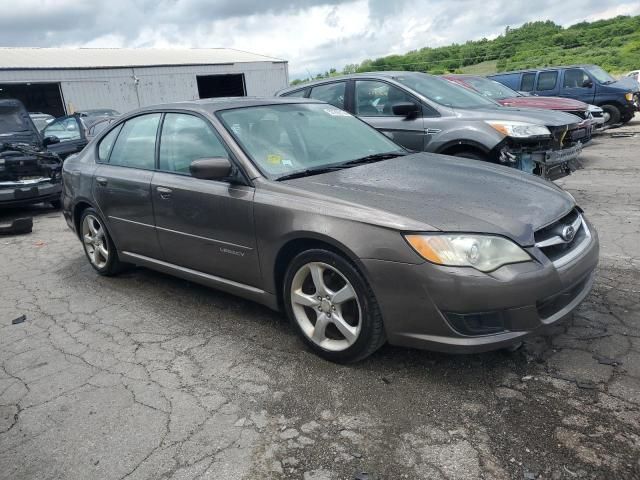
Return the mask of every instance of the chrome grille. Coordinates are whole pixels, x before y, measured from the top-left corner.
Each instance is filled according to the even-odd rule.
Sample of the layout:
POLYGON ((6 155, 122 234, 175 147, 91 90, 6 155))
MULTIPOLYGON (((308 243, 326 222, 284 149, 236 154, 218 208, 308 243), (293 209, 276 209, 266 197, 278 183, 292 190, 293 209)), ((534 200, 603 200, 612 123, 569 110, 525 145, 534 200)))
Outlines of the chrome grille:
POLYGON ((574 209, 567 215, 556 222, 535 232, 535 246, 543 252, 556 267, 561 267, 569 263, 583 252, 591 241, 591 234, 586 223, 579 211, 574 209))

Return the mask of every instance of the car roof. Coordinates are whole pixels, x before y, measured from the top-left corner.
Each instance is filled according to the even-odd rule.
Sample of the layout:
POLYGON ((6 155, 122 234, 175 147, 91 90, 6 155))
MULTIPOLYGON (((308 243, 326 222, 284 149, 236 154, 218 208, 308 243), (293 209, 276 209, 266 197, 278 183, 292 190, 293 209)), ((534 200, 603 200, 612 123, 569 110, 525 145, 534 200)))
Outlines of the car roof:
POLYGON ((289 87, 276 92, 277 95, 287 92, 300 90, 322 84, 345 80, 363 78, 374 78, 387 79, 402 75, 402 76, 413 75, 424 75, 433 76, 424 72, 408 71, 397 71, 392 71, 363 72, 324 78, 289 87))
POLYGON ((506 74, 525 73, 545 71, 551 71, 564 69, 575 68, 580 68, 593 67, 597 65, 591 64, 575 64, 577 65, 557 66, 551 66, 539 68, 526 69, 509 71, 495 73, 489 75, 489 77, 494 76, 506 74))
POLYGON ((247 107, 286 104, 307 103, 325 103, 314 99, 296 98, 262 97, 220 97, 222 98, 203 99, 197 100, 176 102, 149 106, 136 110, 136 112, 152 110, 161 110, 180 109, 213 112, 230 109, 247 107))

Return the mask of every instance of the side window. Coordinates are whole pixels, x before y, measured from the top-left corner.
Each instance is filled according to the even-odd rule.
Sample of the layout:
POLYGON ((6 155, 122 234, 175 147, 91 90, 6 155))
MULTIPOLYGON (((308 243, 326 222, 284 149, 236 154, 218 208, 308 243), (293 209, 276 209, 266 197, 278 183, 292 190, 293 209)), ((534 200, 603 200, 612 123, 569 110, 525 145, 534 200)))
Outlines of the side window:
POLYGON ((590 79, 582 69, 569 69, 564 72, 563 88, 583 88, 585 81, 590 79))
POLYGON ((48 125, 43 132, 43 136, 56 136, 61 141, 80 140, 81 135, 78 123, 74 117, 69 117, 63 119, 57 120, 48 125))
POLYGON ((301 90, 300 90, 289 93, 284 94, 283 96, 288 97, 294 97, 303 98, 305 97, 308 90, 308 88, 306 88, 301 90))
POLYGON ((154 169, 156 135, 161 114, 157 113, 138 116, 129 120, 124 124, 113 148, 109 160, 109 164, 145 169, 154 169))
POLYGON ((122 125, 119 125, 106 135, 100 142, 98 149, 98 157, 101 162, 105 162, 109 159, 109 154, 122 127, 122 125))
POLYGON ((534 73, 525 73, 522 77, 520 91, 530 92, 534 90, 534 85, 536 74, 534 73))
POLYGON ((168 113, 165 117, 160 138, 159 170, 189 174, 189 166, 193 160, 204 158, 221 157, 228 157, 227 150, 207 122, 200 118, 193 115, 168 113))
POLYGON ((549 71, 545 72, 541 72, 538 77, 537 86, 536 90, 538 91, 553 90, 556 86, 558 75, 558 71, 549 71))
POLYGON ((311 90, 310 98, 326 102, 343 110, 345 106, 345 100, 346 82, 337 82, 333 83, 314 87, 311 90))
POLYGON ((394 116, 392 109, 394 104, 403 103, 416 103, 414 99, 408 94, 396 87, 383 82, 364 80, 362 81, 356 81, 355 92, 356 99, 355 106, 355 111, 356 115, 365 116, 394 116))

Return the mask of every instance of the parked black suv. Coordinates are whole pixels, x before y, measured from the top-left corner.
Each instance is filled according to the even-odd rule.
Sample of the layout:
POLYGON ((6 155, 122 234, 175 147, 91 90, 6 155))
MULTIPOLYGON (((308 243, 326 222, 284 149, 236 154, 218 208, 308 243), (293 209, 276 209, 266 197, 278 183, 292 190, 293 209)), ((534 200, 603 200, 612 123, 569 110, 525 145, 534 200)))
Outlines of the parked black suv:
POLYGON ((61 174, 62 162, 56 153, 45 150, 48 144, 56 143, 57 139, 47 137, 43 139, 35 126, 23 104, 16 99, 0 100, 0 208, 13 205, 49 202, 55 207, 59 208, 62 185, 61 174))

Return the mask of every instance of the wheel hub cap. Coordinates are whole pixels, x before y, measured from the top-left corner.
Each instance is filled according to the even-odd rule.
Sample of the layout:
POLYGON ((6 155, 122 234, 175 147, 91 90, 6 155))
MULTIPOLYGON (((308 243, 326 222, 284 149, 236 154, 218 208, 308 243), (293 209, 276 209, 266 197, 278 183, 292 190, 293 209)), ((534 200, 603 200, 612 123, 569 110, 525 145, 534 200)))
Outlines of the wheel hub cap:
POLYGON ((344 275, 335 267, 321 262, 311 262, 301 267, 294 276, 291 286, 291 305, 295 319, 305 335, 315 344, 326 350, 333 351, 340 351, 345 350, 355 343, 359 336, 362 326, 361 310, 359 300, 354 288, 344 275))

